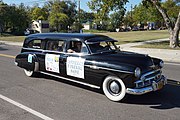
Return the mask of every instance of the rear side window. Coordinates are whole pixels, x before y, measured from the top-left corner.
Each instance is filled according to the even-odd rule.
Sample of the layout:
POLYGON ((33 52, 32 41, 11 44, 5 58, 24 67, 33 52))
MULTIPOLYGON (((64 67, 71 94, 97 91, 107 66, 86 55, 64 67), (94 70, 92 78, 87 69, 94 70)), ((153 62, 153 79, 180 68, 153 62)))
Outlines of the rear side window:
POLYGON ((64 46, 64 41, 62 40, 49 40, 47 41, 46 50, 50 50, 63 52, 64 46))
POLYGON ((34 40, 30 42, 29 42, 27 47, 30 48, 38 49, 42 49, 42 41, 40 40, 34 40))

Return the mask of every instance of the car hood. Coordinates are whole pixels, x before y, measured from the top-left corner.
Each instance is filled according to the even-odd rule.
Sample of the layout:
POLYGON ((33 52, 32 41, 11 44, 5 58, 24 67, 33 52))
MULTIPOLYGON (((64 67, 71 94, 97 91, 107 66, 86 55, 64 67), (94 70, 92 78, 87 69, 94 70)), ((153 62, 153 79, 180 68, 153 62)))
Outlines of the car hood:
POLYGON ((154 65, 153 61, 151 57, 147 55, 141 54, 130 52, 125 51, 121 51, 119 52, 105 53, 103 53, 99 54, 94 56, 96 56, 96 60, 100 62, 100 61, 103 62, 108 62, 109 64, 113 63, 118 64, 118 63, 122 64, 122 63, 131 65, 141 68, 144 72, 153 68, 150 67, 154 65))

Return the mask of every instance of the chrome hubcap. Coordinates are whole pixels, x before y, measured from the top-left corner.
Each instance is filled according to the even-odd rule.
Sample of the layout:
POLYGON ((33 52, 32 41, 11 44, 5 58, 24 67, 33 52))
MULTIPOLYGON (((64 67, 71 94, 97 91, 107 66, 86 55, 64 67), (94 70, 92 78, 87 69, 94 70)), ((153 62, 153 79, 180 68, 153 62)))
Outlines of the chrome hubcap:
POLYGON ((113 81, 110 85, 110 89, 113 93, 118 94, 120 90, 120 88, 117 82, 113 81))

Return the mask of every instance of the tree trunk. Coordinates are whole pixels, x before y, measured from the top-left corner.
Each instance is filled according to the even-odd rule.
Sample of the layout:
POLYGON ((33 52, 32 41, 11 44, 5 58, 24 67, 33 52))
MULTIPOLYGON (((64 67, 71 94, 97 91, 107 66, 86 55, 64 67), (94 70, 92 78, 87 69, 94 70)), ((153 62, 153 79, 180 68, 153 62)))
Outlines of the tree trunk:
POLYGON ((157 0, 151 0, 151 1, 161 14, 162 15, 165 22, 166 26, 168 29, 168 31, 170 35, 170 47, 172 48, 179 47, 179 36, 180 22, 180 10, 179 12, 177 20, 175 26, 173 25, 166 12, 162 9, 160 5, 159 5, 157 0))
POLYGON ((170 44, 169 44, 171 48, 174 48, 179 47, 179 32, 175 32, 174 29, 171 33, 170 31, 170 44))
POLYGON ((180 10, 178 16, 176 23, 175 22, 175 26, 173 30, 173 35, 171 39, 170 40, 170 47, 175 48, 176 47, 180 47, 179 44, 179 38, 180 24, 180 10))

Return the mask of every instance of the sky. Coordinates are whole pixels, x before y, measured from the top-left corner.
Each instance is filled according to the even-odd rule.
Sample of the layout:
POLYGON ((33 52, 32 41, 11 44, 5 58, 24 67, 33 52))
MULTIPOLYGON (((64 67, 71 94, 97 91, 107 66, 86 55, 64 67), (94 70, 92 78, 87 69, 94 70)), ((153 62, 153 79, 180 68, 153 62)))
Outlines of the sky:
MULTIPOLYGON (((36 3, 42 4, 46 2, 47 1, 49 0, 3 0, 4 3, 11 4, 16 4, 25 3, 23 4, 31 6, 36 3)), ((131 9, 131 4, 133 6, 137 5, 142 1, 140 0, 129 0, 129 3, 126 4, 126 8, 129 12, 131 9)), ((85 11, 90 12, 90 10, 87 5, 87 2, 91 0, 80 0, 81 2, 81 9, 83 9, 85 11)), ((71 0, 71 1, 75 1, 74 0, 71 0)), ((76 1, 77 1, 79 0, 75 0, 76 1)))

